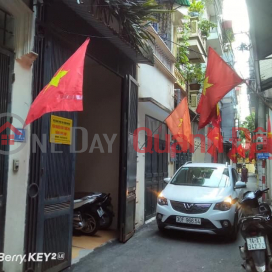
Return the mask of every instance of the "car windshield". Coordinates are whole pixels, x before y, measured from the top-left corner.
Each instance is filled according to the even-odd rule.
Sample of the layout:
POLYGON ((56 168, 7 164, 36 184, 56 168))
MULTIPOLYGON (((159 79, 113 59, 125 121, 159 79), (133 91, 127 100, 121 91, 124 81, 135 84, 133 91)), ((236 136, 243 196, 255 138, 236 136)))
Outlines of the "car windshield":
POLYGON ((230 183, 228 170, 227 168, 219 167, 220 168, 212 167, 182 167, 174 177, 171 182, 171 184, 178 185, 192 186, 207 187, 217 187, 215 188, 229 186, 230 183))

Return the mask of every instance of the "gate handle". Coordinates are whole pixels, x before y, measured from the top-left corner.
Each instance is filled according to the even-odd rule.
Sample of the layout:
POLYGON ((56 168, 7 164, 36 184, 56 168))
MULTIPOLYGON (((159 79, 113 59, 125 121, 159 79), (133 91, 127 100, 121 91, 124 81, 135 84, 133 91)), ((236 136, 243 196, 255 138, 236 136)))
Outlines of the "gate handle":
POLYGON ((39 188, 37 184, 35 183, 31 184, 28 188, 28 194, 30 198, 35 198, 38 194, 39 192, 39 188))

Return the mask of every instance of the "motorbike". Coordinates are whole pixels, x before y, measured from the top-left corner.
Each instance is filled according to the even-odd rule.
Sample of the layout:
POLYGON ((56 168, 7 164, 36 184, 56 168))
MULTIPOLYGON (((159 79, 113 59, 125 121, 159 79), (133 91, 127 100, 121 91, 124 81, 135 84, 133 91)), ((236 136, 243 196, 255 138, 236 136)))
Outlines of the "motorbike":
POLYGON ((245 241, 245 245, 239 247, 241 257, 245 261, 242 265, 244 269, 248 272, 267 272, 272 271, 272 262, 271 247, 272 229, 271 210, 268 204, 259 202, 259 199, 270 189, 268 188, 264 190, 259 190, 255 192, 248 191, 243 194, 243 198, 240 204, 242 216, 239 222, 240 230, 241 234, 245 241))
POLYGON ((114 215, 113 211, 113 207, 111 203, 111 199, 110 194, 100 193, 75 193, 74 206, 73 225, 73 229, 81 232, 87 235, 93 235, 100 229, 106 229, 110 227, 112 223, 114 215))

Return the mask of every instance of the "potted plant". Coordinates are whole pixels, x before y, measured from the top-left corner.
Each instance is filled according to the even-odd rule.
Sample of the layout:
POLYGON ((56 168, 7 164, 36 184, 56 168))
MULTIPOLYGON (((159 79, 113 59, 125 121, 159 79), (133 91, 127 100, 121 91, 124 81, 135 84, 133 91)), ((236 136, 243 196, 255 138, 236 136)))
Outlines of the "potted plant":
POLYGON ((199 91, 201 87, 201 83, 203 82, 205 75, 203 70, 201 66, 201 64, 193 64, 192 74, 190 75, 191 77, 190 81, 188 78, 188 81, 191 82, 190 86, 190 90, 197 90, 199 91))
POLYGON ((230 43, 234 42, 235 38, 234 34, 232 30, 233 29, 226 29, 224 34, 223 35, 223 42, 226 43, 230 43))
POLYGON ((189 52, 188 48, 189 44, 188 39, 189 41, 190 31, 190 23, 188 22, 184 22, 182 26, 178 30, 178 43, 181 45, 178 47, 177 54, 177 67, 180 71, 179 66, 180 65, 187 65, 189 62, 189 57, 188 59, 189 52))
POLYGON ((188 10, 189 11, 189 15, 192 17, 197 17, 201 14, 203 13, 205 7, 202 1, 192 0, 191 4, 188 10))
POLYGON ((205 19, 203 20, 199 23, 199 28, 201 31, 202 36, 205 37, 209 37, 210 31, 212 29, 216 27, 217 25, 214 23, 205 19))
POLYGON ((186 69, 183 70, 182 73, 183 76, 186 81, 190 83, 190 90, 195 90, 199 91, 201 87, 201 83, 203 82, 205 75, 203 70, 202 69, 201 64, 192 64, 188 63, 186 66, 186 69))
POLYGON ((201 87, 201 84, 199 83, 191 83, 190 86, 190 90, 199 91, 201 87))

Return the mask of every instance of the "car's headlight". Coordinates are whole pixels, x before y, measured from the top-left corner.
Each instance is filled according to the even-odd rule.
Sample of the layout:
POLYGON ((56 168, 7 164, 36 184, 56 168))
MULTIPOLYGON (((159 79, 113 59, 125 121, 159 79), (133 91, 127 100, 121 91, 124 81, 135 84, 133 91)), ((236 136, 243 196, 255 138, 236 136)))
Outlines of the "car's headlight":
POLYGON ((162 191, 158 196, 157 201, 159 205, 168 205, 168 203, 167 199, 163 196, 162 191))
POLYGON ((217 203, 216 204, 214 208, 214 210, 226 211, 230 209, 232 205, 232 199, 231 197, 227 197, 223 202, 217 203))

